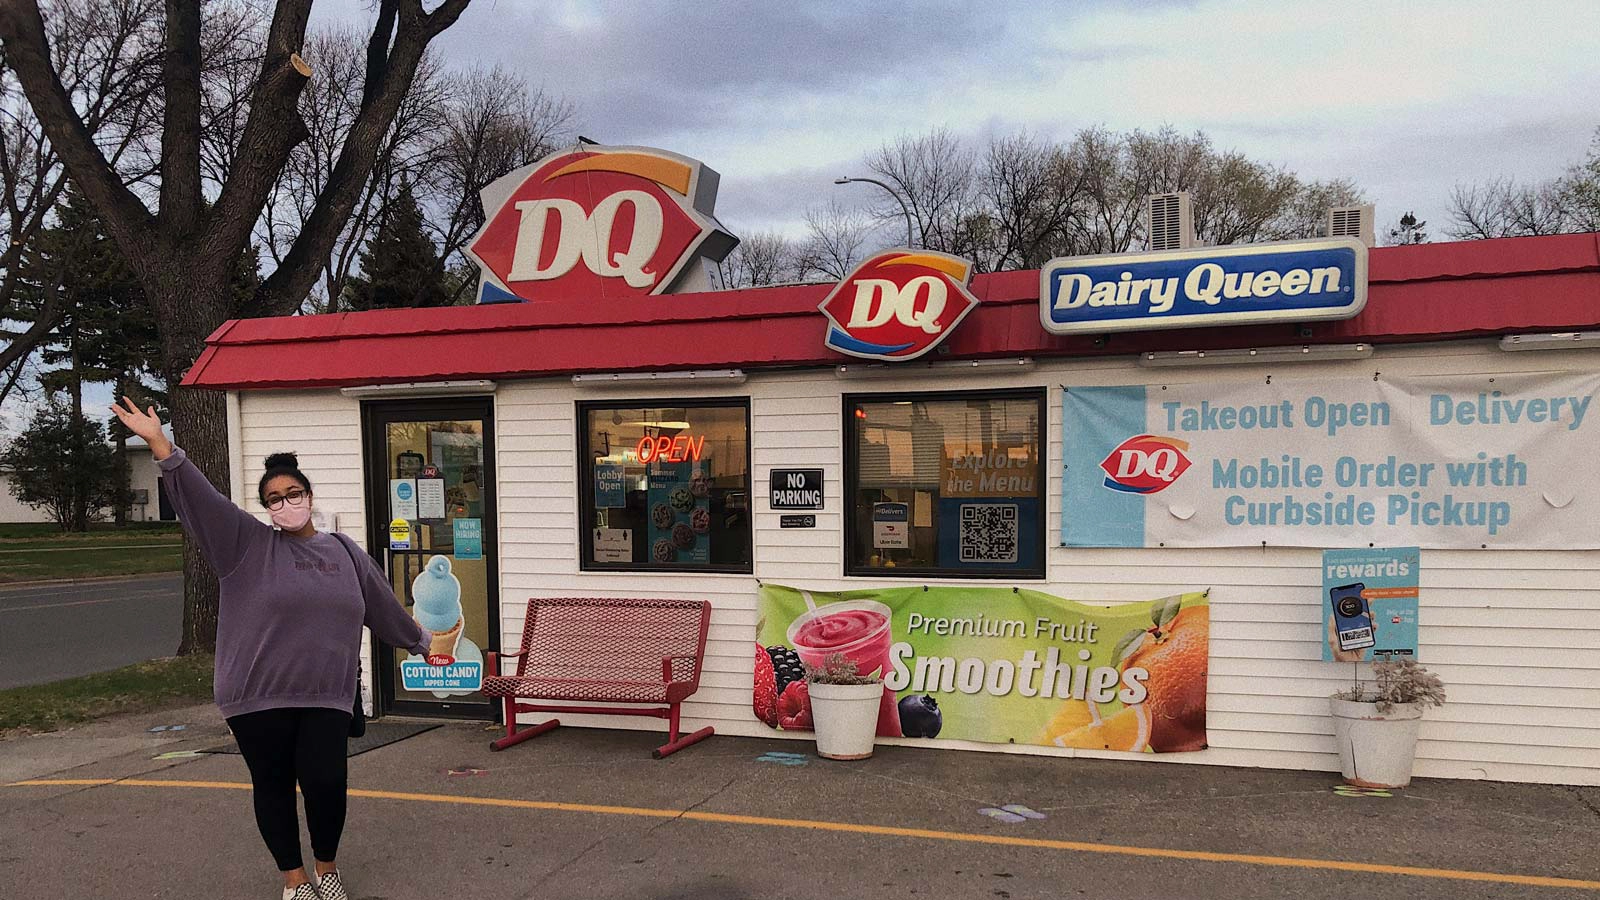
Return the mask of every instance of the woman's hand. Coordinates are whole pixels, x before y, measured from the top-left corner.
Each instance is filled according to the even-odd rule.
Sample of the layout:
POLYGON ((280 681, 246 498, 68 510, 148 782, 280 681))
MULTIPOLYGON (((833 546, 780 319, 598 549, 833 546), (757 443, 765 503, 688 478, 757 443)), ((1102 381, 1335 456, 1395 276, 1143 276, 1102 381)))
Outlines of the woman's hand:
POLYGON ((167 439, 162 429, 162 424, 153 405, 145 412, 140 412, 131 399, 124 395, 121 402, 110 407, 121 423, 134 434, 145 440, 151 448, 154 459, 161 460, 170 455, 173 449, 171 442, 167 439))

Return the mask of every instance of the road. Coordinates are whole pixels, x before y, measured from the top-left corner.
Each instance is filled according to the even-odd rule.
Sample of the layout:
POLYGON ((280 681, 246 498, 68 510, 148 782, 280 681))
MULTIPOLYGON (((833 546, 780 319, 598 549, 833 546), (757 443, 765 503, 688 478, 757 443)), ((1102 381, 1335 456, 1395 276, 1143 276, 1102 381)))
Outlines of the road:
POLYGON ((0 689, 53 681, 98 672, 175 653, 181 634, 182 600, 182 575, 174 573, 135 579, 34 585, 0 588, 0 641, 7 647, 0 657, 0 689))

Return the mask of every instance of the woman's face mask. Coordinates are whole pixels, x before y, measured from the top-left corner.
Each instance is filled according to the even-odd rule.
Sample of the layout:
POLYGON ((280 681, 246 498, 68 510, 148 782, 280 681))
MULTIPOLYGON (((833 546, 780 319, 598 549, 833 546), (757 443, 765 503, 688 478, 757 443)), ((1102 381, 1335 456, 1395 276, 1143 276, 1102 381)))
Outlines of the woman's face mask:
POLYGON ((293 488, 283 496, 269 499, 267 506, 273 525, 284 531, 295 532, 305 527, 311 516, 311 495, 300 488, 293 488))

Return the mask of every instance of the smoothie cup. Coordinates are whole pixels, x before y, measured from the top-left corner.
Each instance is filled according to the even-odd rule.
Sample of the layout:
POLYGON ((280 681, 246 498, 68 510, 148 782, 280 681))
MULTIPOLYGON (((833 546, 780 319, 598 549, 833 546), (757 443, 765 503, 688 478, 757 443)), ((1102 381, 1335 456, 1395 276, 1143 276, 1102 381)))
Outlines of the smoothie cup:
MULTIPOLYGON (((890 666, 891 628, 891 610, 887 605, 871 600, 855 600, 827 604, 808 611, 795 619, 787 630, 788 642, 806 666, 821 667, 828 653, 839 653, 854 662, 859 674, 886 677, 890 666)), ((897 700, 893 691, 885 686, 879 712, 877 734, 884 737, 902 737, 897 700)))

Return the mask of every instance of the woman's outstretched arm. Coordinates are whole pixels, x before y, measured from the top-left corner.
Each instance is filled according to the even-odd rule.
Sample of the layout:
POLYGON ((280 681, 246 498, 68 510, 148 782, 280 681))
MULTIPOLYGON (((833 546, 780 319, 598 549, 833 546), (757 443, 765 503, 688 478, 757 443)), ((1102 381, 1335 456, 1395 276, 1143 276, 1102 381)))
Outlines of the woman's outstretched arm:
POLYGON ((110 407, 123 424, 148 443, 162 473, 162 483, 184 529, 194 540, 208 563, 221 578, 232 572, 243 558, 251 542, 270 532, 270 527, 241 509, 224 496, 187 457, 183 450, 174 446, 165 436, 153 406, 143 413, 125 396, 122 404, 110 407))

